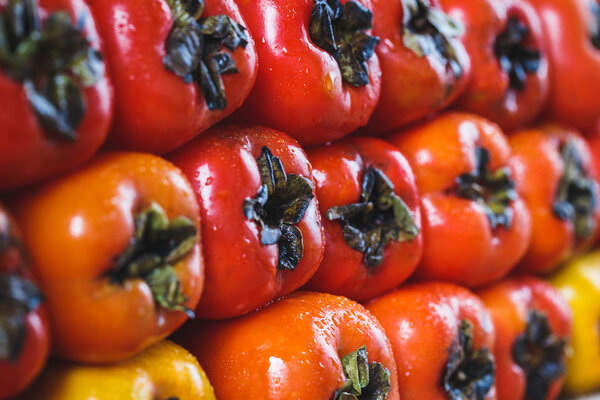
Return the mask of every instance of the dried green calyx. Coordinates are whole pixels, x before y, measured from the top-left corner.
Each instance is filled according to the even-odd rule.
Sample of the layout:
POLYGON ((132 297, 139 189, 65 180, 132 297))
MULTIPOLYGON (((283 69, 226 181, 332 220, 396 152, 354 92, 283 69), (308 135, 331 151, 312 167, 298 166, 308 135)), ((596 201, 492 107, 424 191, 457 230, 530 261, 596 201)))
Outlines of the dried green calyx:
POLYGON ((182 290, 180 282, 173 265, 191 252, 197 241, 197 229, 193 222, 185 217, 179 216, 169 220, 164 211, 157 203, 153 202, 147 209, 134 216, 135 231, 125 251, 116 260, 116 265, 108 274, 111 282, 120 284, 128 279, 137 278, 143 279, 150 288, 156 303, 160 306, 170 311, 183 311, 192 319, 194 315, 192 311, 183 305, 188 299, 182 290))
POLYGON ((86 107, 83 91, 85 87, 93 86, 104 74, 104 64, 99 52, 90 47, 90 42, 85 38, 83 30, 86 16, 75 24, 66 11, 58 11, 50 14, 42 24, 40 20, 39 7, 36 0, 11 0, 0 13, 0 67, 3 73, 23 85, 31 108, 44 131, 66 141, 73 141, 77 139, 76 131, 85 115, 86 107))
POLYGON ((456 186, 454 190, 457 195, 461 197, 476 201, 484 206, 492 230, 501 225, 508 229, 512 223, 513 212, 510 206, 512 202, 517 196, 514 182, 511 177, 510 171, 508 167, 499 168, 494 171, 490 171, 488 167, 490 160, 489 150, 478 146, 475 149, 475 169, 473 172, 462 174, 456 179, 456 186))
POLYGON ((498 36, 494 44, 494 48, 495 54, 499 61, 501 67, 509 76, 509 83, 511 88, 519 90, 524 89, 527 78, 527 74, 535 73, 539 70, 541 58, 541 54, 539 50, 532 48, 528 43, 530 32, 525 24, 515 17, 512 17, 508 19, 505 29, 498 36))
POLYGON ((565 349, 567 341, 552 334, 546 315, 542 312, 535 310, 530 310, 528 314, 526 329, 516 340, 513 346, 513 359, 524 371, 527 379, 526 398, 530 400, 545 400, 550 384, 565 373, 565 349))
POLYGON ((174 18, 174 23, 166 42, 166 54, 163 59, 164 66, 188 83, 195 81, 201 88, 208 108, 212 111, 225 109, 227 105, 225 89, 221 75, 239 72, 233 58, 230 53, 223 51, 223 46, 232 52, 238 47, 245 48, 248 43, 248 39, 245 28, 226 15, 218 15, 201 18, 204 11, 204 0, 167 0, 174 18))
POLYGON ((332 55, 338 64, 344 81, 356 87, 369 84, 368 68, 367 63, 374 53, 374 48, 379 42, 379 38, 368 35, 365 31, 372 28, 372 12, 356 1, 351 0, 342 5, 339 0, 314 0, 309 31, 311 40, 318 46, 332 55))
POLYGON ((451 400, 483 400, 495 382, 495 363, 492 353, 486 348, 481 348, 474 352, 473 335, 473 324, 468 320, 462 320, 458 332, 458 339, 452 345, 449 350, 449 358, 442 379, 442 384, 446 392, 451 400))
POLYGON ((458 57, 458 52, 452 39, 459 38, 464 32, 464 27, 460 21, 450 17, 441 10, 431 6, 429 0, 403 0, 402 4, 403 8, 403 39, 404 45, 419 57, 434 56, 458 79, 463 75, 463 68, 458 57))
POLYGON ((314 197, 312 183, 304 177, 293 174, 286 174, 283 166, 279 158, 274 156, 267 147, 263 146, 257 162, 262 182, 258 192, 254 198, 246 198, 243 204, 243 211, 247 219, 254 221, 261 227, 261 241, 262 245, 278 244, 279 257, 277 268, 281 270, 294 270, 303 256, 303 242, 301 230, 295 226, 303 217, 310 202, 314 197))
POLYGON ((383 365, 377 362, 368 363, 367 347, 363 346, 356 350, 342 357, 342 366, 346 379, 342 387, 334 392, 333 400, 384 400, 391 389, 390 380, 390 373, 383 365))
POLYGON ((553 206, 553 211, 556 216, 562 220, 572 221, 574 225, 576 238, 582 239, 590 236, 596 230, 596 221, 594 217, 595 211, 598 204, 598 189, 597 184, 594 179, 590 178, 585 170, 580 156, 573 141, 567 141, 560 149, 561 157, 563 161, 564 171, 559 184, 553 206))
POLYGON ((14 275, 0 275, 0 361, 16 362, 22 352, 26 337, 26 318, 29 313, 35 310, 43 300, 43 296, 37 286, 30 282, 14 275))
POLYGON ((364 254, 363 261, 367 267, 374 267, 380 265, 383 260, 385 246, 392 240, 401 242, 414 239, 419 234, 419 229, 415 222, 410 210, 401 198, 394 193, 394 186, 384 173, 376 168, 369 166, 363 173, 361 194, 357 203, 333 207, 326 212, 325 217, 329 220, 338 220, 343 226, 344 241, 352 248, 364 254))
POLYGON ((592 44, 596 49, 600 50, 600 5, 598 0, 588 0, 588 3, 592 19, 589 28, 590 39, 592 44))

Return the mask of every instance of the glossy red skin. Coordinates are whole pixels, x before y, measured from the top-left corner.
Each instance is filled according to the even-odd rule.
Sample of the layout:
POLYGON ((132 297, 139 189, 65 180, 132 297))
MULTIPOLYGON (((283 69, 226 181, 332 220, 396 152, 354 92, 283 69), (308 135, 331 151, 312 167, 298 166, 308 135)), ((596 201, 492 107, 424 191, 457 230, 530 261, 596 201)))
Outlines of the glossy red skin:
MULTIPOLYGON (((380 99, 367 126, 361 131, 367 134, 379 134, 388 132, 421 119, 446 107, 456 99, 465 89, 471 73, 471 64, 469 56, 458 39, 452 39, 456 49, 459 62, 463 69, 463 75, 458 79, 440 63, 434 55, 420 57, 403 45, 403 0, 372 0, 374 19, 373 34, 381 38, 381 42, 376 48, 382 71, 382 86, 380 99)), ((430 2, 435 8, 440 8, 440 0, 431 0, 430 2)))
MULTIPOLYGON (((405 285, 366 304, 366 308, 376 317, 383 327, 392 345, 398 372, 398 384, 400 391, 400 398, 404 400, 445 400, 449 398, 442 385, 442 377, 446 369, 449 356, 448 351, 457 340, 461 320, 468 319, 473 325, 473 334, 474 350, 485 348, 494 351, 495 332, 490 316, 479 298, 464 288, 449 283, 425 282, 425 283, 405 285)), ((496 384, 486 393, 485 400, 496 400, 496 384)))
MULTIPOLYGON (((313 43, 308 34, 313 0, 237 0, 240 10, 256 40, 259 68, 256 83, 248 99, 241 108, 237 118, 244 121, 251 121, 284 131, 304 145, 320 144, 338 139, 366 124, 378 100, 381 86, 381 72, 376 54, 367 61, 370 84, 360 87, 355 87, 342 81, 341 71, 333 57, 313 43)), ((359 0, 361 4, 371 10, 371 0, 359 0)))
MULTIPOLYGON (((496 337, 494 354, 496 361, 496 374, 498 394, 498 400, 520 400, 524 398, 526 386, 526 376, 522 368, 513 361, 513 348, 516 338, 525 331, 528 311, 533 309, 544 312, 554 335, 569 338, 571 334, 572 322, 571 311, 568 305, 551 285, 537 278, 526 276, 509 278, 477 292, 491 315, 496 332, 496 337)), ((558 397, 564 381, 564 376, 551 383, 545 400, 552 400, 558 397)))
POLYGON ((168 159, 180 168, 192 183, 200 207, 206 274, 206 287, 196 311, 196 317, 212 319, 228 318, 244 314, 295 290, 306 282, 314 273, 322 258, 325 244, 317 200, 313 198, 300 222, 296 225, 302 233, 304 248, 303 256, 294 271, 278 270, 278 248, 277 244, 264 246, 260 242, 260 227, 256 222, 247 219, 243 212, 244 199, 255 197, 262 183, 256 160, 260 154, 262 146, 267 146, 275 156, 280 158, 287 174, 302 175, 315 184, 311 176, 312 168, 303 150, 294 139, 279 131, 254 125, 228 125, 212 128, 185 146, 168 155, 168 159))
MULTIPOLYGON (((0 145, 0 191, 36 182, 63 173, 76 167, 93 156, 106 139, 112 118, 113 96, 111 84, 106 74, 94 85, 82 90, 86 107, 85 115, 76 132, 78 139, 73 143, 60 139, 54 134, 45 132, 30 106, 23 85, 13 80, 0 71, 0 145)), ((74 21, 84 20, 84 31, 93 48, 100 49, 99 39, 94 22, 86 5, 82 0, 38 0, 39 7, 44 19, 49 14, 56 11, 67 11, 74 21)), ((0 0, 0 10, 6 6, 9 0, 0 0)))
MULTIPOLYGON (((21 392, 31 383, 41 370, 45 363, 49 353, 50 345, 48 320, 44 304, 43 303, 25 317, 25 341, 18 359, 14 363, 7 360, 0 359, 0 399, 12 398, 21 392)), ((31 279, 31 273, 24 266, 23 255, 14 247, 9 250, 0 253, 0 274, 15 274, 27 279, 31 279)), ((19 240, 20 238, 13 220, 6 213, 4 209, 0 204, 0 235, 6 234, 19 240)))
MULTIPOLYGON (((532 222, 532 234, 531 243, 518 268, 529 273, 547 274, 555 270, 568 259, 590 247, 597 233, 592 233, 587 239, 576 239, 573 222, 562 220, 553 213, 553 206, 560 181, 564 171, 564 164, 560 155, 560 146, 567 140, 573 140, 582 160, 584 171, 593 178, 595 177, 592 164, 593 158, 589 147, 579 132, 569 128, 558 126, 546 126, 517 132, 509 137, 512 153, 510 164, 520 184, 521 193, 530 211, 532 222)), ((600 205, 596 205, 595 219, 600 220, 600 205)), ((599 232, 597 226, 595 232, 599 232)))
MULTIPOLYGON (((116 96, 115 119, 107 144, 113 148, 142 151, 162 154, 179 146, 230 114, 243 103, 254 83, 257 63, 254 41, 247 31, 248 43, 245 49, 240 47, 231 53, 239 72, 232 74, 223 74, 222 79, 226 90, 227 108, 222 111, 211 111, 207 108, 201 88, 193 82, 187 84, 179 77, 164 67, 163 58, 166 54, 165 43, 173 25, 173 16, 166 0, 137 1, 133 0, 88 0, 103 37, 116 96)), ((233 0, 206 0, 203 16, 226 14, 242 25, 246 26, 233 0)))
POLYGON ((397 376, 392 349, 379 322, 362 306, 346 298, 322 293, 296 292, 255 312, 239 318, 216 322, 194 321, 177 333, 177 341, 198 358, 214 387, 216 396, 220 400, 255 399, 284 400, 313 399, 330 399, 335 391, 341 387, 345 380, 340 358, 366 345, 369 362, 379 362, 390 371, 391 390, 385 400, 399 400, 397 376))
POLYGON ((549 79, 546 43, 538 16, 528 0, 484 0, 475 2, 467 0, 440 0, 447 12, 460 19, 465 26, 465 33, 462 38, 465 47, 471 58, 472 72, 468 87, 453 106, 454 108, 477 113, 497 123, 506 133, 533 122, 543 110, 548 98, 549 86, 549 79), (540 51, 541 57, 538 72, 528 74, 524 89, 520 90, 512 89, 509 85, 509 75, 502 69, 494 51, 494 43, 506 26, 507 20, 516 16, 530 31, 527 45, 540 51))
MULTIPOLYGON (((157 305, 148 284, 142 278, 128 278, 121 284, 111 282, 107 275, 114 269, 116 260, 128 246, 134 234, 134 215, 147 208, 153 200, 161 206, 169 219, 184 216, 193 222, 199 232, 199 212, 191 186, 182 173, 174 166, 160 157, 142 153, 118 152, 103 152, 76 172, 48 182, 33 189, 18 194, 10 199, 12 208, 23 232, 23 239, 30 252, 33 271, 46 297, 52 332, 52 353, 59 357, 80 362, 95 363, 109 363, 126 359, 168 336, 189 318, 183 311, 172 311, 157 305)), ((204 272, 200 233, 196 243, 185 256, 172 264, 186 299, 183 306, 193 309, 198 302, 203 288, 204 272)))
MULTIPOLYGON (((421 196, 421 209, 423 216, 423 229, 424 245, 423 256, 414 276, 420 279, 449 281, 472 288, 488 284, 506 275, 519 261, 527 250, 531 235, 531 218, 522 199, 518 196, 510 205, 513 212, 513 220, 510 230, 501 225, 492 231, 483 205, 447 192, 455 188, 456 179, 460 174, 471 172, 475 167, 475 145, 488 149, 491 158, 489 168, 493 170, 508 165, 510 150, 506 138, 495 124, 472 114, 452 112, 443 114, 432 120, 409 130, 385 137, 397 145, 412 166, 421 196)), ((520 190, 519 182, 516 189, 520 190)))
POLYGON ((565 123, 575 127, 585 132, 594 127, 600 116, 600 104, 597 100, 597 95, 600 90, 600 51, 593 46, 590 38, 589 31, 592 15, 587 6, 587 0, 529 0, 536 9, 542 23, 543 32, 547 39, 549 63, 552 73, 551 77, 549 101, 545 113, 545 118, 565 123))
POLYGON ((331 221, 325 218, 325 214, 331 207, 355 203, 359 200, 362 187, 363 172, 367 167, 372 166, 382 171, 394 185, 396 194, 400 196, 408 206, 417 226, 421 227, 421 215, 419 205, 419 198, 412 170, 404 157, 396 147, 382 140, 366 137, 353 137, 327 145, 313 148, 308 151, 309 158, 312 163, 317 195, 325 232, 325 251, 323 261, 305 288, 345 296, 358 301, 365 301, 389 290, 407 279, 417 266, 422 253, 422 237, 421 233, 413 240, 404 242, 392 241, 386 246, 382 264, 371 268, 366 266, 363 260, 364 254, 349 247, 343 239, 343 225, 338 221, 331 221))

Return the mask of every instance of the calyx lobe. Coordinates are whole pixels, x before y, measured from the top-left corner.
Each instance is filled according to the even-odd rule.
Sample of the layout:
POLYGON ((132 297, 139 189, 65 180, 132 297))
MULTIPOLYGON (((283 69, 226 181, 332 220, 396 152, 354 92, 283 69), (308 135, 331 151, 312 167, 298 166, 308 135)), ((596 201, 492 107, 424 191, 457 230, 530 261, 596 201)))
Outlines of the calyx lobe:
POLYGON ((202 89, 207 107, 212 111, 225 109, 227 105, 225 89, 221 75, 239 72, 233 58, 230 53, 223 51, 223 46, 232 52, 238 47, 246 48, 248 41, 245 28, 226 15, 221 15, 202 17, 204 9, 204 0, 166 0, 173 12, 174 22, 166 42, 166 54, 163 59, 164 66, 188 83, 195 81, 202 89))
POLYGON ((579 154, 573 141, 567 141, 560 149, 561 157, 563 161, 564 169, 563 174, 559 183, 553 206, 553 211, 556 216, 562 220, 573 222, 577 238, 585 238, 590 236, 596 229, 596 221, 594 217, 595 212, 598 205, 598 187, 596 181, 589 176, 584 168, 583 162, 579 154))
POLYGON ((525 88, 528 74, 536 73, 539 70, 541 58, 541 54, 539 50, 534 48, 527 43, 530 37, 530 32, 526 25, 516 17, 512 17, 508 19, 505 29, 498 36, 494 44, 494 50, 496 55, 503 70, 508 74, 509 78, 510 87, 514 89, 521 90, 525 88))
POLYGON ((390 380, 390 373, 381 363, 373 362, 369 363, 366 347, 364 346, 342 357, 342 365, 344 373, 346 379, 342 387, 334 392, 333 400, 384 400, 391 389, 390 380))
POLYGON ((119 255, 115 262, 115 266, 108 274, 111 282, 119 284, 129 279, 140 278, 144 280, 150 288, 156 303, 160 306, 170 311, 182 311, 192 318, 194 313, 183 304, 189 299, 184 293, 174 267, 176 263, 191 252, 197 241, 197 231, 193 222, 185 217, 179 216, 169 220, 164 210, 155 202, 151 202, 150 207, 134 216, 135 231, 125 251, 119 255))
POLYGON ((403 0, 403 39, 404 45, 419 57, 430 56, 436 57, 457 79, 463 75, 463 67, 459 59, 453 39, 459 38, 464 32, 464 27, 460 21, 450 17, 441 10, 431 6, 429 0, 403 0))
POLYGON ((43 296, 37 286, 30 282, 15 275, 0 275, 0 361, 7 360, 10 362, 16 362, 21 354, 26 338, 26 318, 29 313, 37 309, 37 308, 43 300, 43 296))
POLYGON ((311 40, 318 46, 333 56, 340 68, 343 80, 356 87, 369 84, 367 61, 373 56, 375 47, 379 42, 379 38, 368 35, 365 31, 372 28, 372 12, 357 2, 351 0, 342 5, 339 0, 314 0, 309 31, 311 40))
POLYGON ((495 362, 492 353, 486 348, 481 348, 476 351, 474 350, 473 335, 473 323, 465 318, 461 322, 458 332, 457 340, 455 340, 449 350, 449 358, 442 379, 442 384, 446 392, 451 400, 483 400, 495 382, 495 362))
POLYGON ((419 234, 419 229, 414 220, 412 213, 401 197, 394 192, 394 185, 381 170, 370 166, 363 171, 362 190, 358 202, 351 204, 333 207, 326 211, 325 217, 330 220, 339 220, 343 227, 344 240, 351 248, 364 254, 363 261, 367 267, 374 267, 380 265, 383 260, 385 246, 392 240, 401 242, 414 239, 419 234))
POLYGON ((461 174, 456 180, 455 193, 460 197, 466 198, 479 203, 484 206, 492 230, 499 226, 503 226, 509 230, 512 223, 513 211, 510 205, 517 197, 516 187, 508 167, 502 167, 493 171, 489 171, 490 155, 488 150, 480 146, 476 146, 475 151, 475 168, 473 172, 461 174))
POLYGON ((304 177, 293 174, 287 174, 279 158, 274 156, 267 146, 262 146, 261 154, 257 159, 258 168, 261 176, 262 184, 255 197, 245 199, 243 205, 243 212, 247 219, 254 221, 261 227, 261 245, 268 245, 277 244, 279 255, 277 268, 281 270, 294 270, 303 256, 303 240, 301 230, 294 225, 300 222, 314 196, 312 183, 304 177))
POLYGON ((529 310, 525 332, 518 336, 513 346, 513 359, 524 371, 527 379, 526 396, 529 400, 545 400, 550 384, 565 373, 565 348, 567 343, 565 339, 556 337, 552 332, 545 313, 535 310, 529 310))

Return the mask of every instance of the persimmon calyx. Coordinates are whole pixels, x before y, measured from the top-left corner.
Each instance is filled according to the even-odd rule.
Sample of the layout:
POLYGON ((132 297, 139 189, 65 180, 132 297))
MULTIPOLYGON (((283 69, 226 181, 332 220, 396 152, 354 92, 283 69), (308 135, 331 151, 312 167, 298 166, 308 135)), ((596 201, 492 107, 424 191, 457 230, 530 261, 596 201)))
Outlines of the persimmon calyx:
POLYGON ((553 211, 556 216, 562 220, 574 222, 575 234, 577 238, 582 239, 590 236, 596 230, 596 221, 594 217, 595 211, 598 204, 598 190, 597 183, 585 172, 581 158, 573 141, 568 141, 560 147, 560 152, 564 167, 563 174, 560 180, 553 205, 553 211))
POLYGON ((76 132, 85 115, 86 105, 83 90, 99 81, 104 74, 104 65, 101 54, 93 48, 84 35, 84 19, 74 22, 66 11, 53 12, 41 23, 39 8, 36 0, 11 0, 0 13, 0 69, 8 76, 23 85, 30 106, 44 131, 61 140, 72 142, 77 140, 76 132))
POLYGON ((541 56, 541 52, 528 44, 530 35, 530 31, 524 23, 514 16, 508 19, 505 29, 497 36, 494 45, 494 52, 503 70, 508 74, 510 87, 514 89, 521 90, 525 88, 528 74, 536 73, 540 69, 541 56))
POLYGON ((463 69, 453 40, 463 35, 464 27, 460 21, 451 17, 439 9, 432 7, 429 0, 404 0, 402 4, 403 8, 403 40, 404 46, 420 57, 429 56, 434 56, 442 61, 445 65, 447 70, 453 74, 458 80, 463 74, 463 69))
POLYGON ((274 156, 267 146, 263 146, 257 161, 258 168, 261 176, 262 184, 255 197, 245 199, 243 205, 243 212, 247 219, 254 221, 261 227, 260 237, 262 245, 270 245, 277 244, 279 255, 277 268, 281 270, 294 270, 303 256, 303 240, 301 231, 296 225, 301 221, 313 197, 313 185, 307 178, 293 174, 287 174, 279 158, 274 156))
POLYGON ((0 275, 0 360, 6 360, 10 362, 16 362, 21 354, 26 338, 26 318, 28 314, 36 309, 42 302, 44 298, 41 292, 36 285, 15 275, 0 275))
POLYGON ((334 392, 333 400, 385 400, 385 399, 391 388, 389 371, 381 364, 377 362, 373 362, 369 363, 366 346, 363 346, 355 351, 345 355, 341 358, 344 375, 346 379, 342 387, 334 392))
POLYGON ((508 167, 502 167, 493 171, 489 171, 490 155, 488 150, 480 146, 476 146, 475 151, 475 169, 471 172, 459 175, 456 180, 455 193, 460 197, 466 198, 479 203, 484 206, 490 225, 492 230, 499 226, 504 226, 507 230, 512 226, 513 211, 510 206, 517 197, 516 187, 508 167))
POLYGON ((333 56, 340 68, 343 80, 355 87, 369 85, 369 79, 367 61, 373 56, 375 47, 379 43, 379 39, 364 32, 372 27, 373 13, 356 1, 351 0, 342 5, 339 0, 314 0, 314 4, 309 29, 310 38, 315 44, 333 56))
POLYGON ((525 332, 518 336, 513 346, 513 359, 524 371, 527 379, 526 392, 526 397, 531 400, 545 400, 551 383, 565 373, 565 349, 567 342, 564 338, 558 338, 552 332, 545 313, 537 310, 529 310, 525 332))
POLYGON ((197 229, 193 222, 186 217, 179 216, 169 220, 165 212, 157 202, 151 202, 150 207, 134 216, 135 231, 128 246, 116 259, 115 266, 108 274, 111 282, 120 284, 128 279, 141 278, 149 285, 155 301, 160 306, 170 311, 183 311, 193 319, 194 313, 183 304, 189 299, 183 292, 180 281, 173 265, 190 253, 197 242, 197 229))
POLYGON ((486 348, 481 348, 476 351, 474 350, 473 335, 473 325, 471 321, 463 319, 460 324, 458 331, 457 340, 455 340, 449 350, 449 358, 442 379, 442 385, 451 400, 483 400, 495 382, 495 362, 492 353, 486 348))
POLYGON ((237 23, 229 16, 221 15, 202 17, 204 10, 204 0, 166 0, 173 14, 174 22, 166 42, 166 54, 163 59, 164 66, 178 76, 187 84, 195 80, 202 90, 207 107, 212 111, 225 109, 227 104, 225 87, 221 77, 224 74, 238 73, 239 71, 231 54, 224 51, 223 46, 232 52, 238 47, 245 48, 249 42, 245 27, 237 23))
POLYGON ((363 261, 367 267, 374 267, 379 265, 383 262, 385 246, 392 240, 400 242, 407 241, 414 239, 420 231, 408 206, 394 191, 394 185, 382 171, 369 165, 363 172, 361 193, 358 202, 330 208, 324 216, 329 220, 338 220, 343 226, 344 241, 352 248, 364 254, 363 261))

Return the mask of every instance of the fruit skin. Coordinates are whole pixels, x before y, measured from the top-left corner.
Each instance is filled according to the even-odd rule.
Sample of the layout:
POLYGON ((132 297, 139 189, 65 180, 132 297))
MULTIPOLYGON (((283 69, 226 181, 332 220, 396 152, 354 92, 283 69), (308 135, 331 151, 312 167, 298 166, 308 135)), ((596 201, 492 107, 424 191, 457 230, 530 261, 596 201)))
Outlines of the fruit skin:
MULTIPOLYGON (((544 312, 547 318, 551 332, 559 338, 570 339, 572 328, 572 322, 571 311, 568 305, 551 285, 541 279, 530 276, 517 276, 508 278, 477 292, 492 317, 496 332, 496 338, 494 354, 496 359, 498 400, 524 399, 526 391, 526 375, 523 369, 514 361, 513 346, 518 336, 524 333, 526 327, 529 311, 534 310, 544 312)), ((549 400, 557 398, 561 390, 564 380, 564 374, 550 384, 545 397, 535 397, 539 399, 549 400)), ((565 360, 564 352, 561 360, 565 360)))
POLYGON ((214 391, 203 370, 196 359, 184 349, 170 341, 165 340, 155 344, 132 358, 111 365, 87 365, 57 360, 52 361, 38 380, 23 397, 23 399, 73 400, 84 399, 110 400, 114 399, 133 400, 146 400, 176 398, 183 400, 215 400, 214 391))
POLYGON ((465 33, 462 38, 464 45, 471 59, 472 67, 471 79, 466 90, 452 107, 479 114, 497 123, 507 133, 533 122, 543 110, 548 98, 550 77, 547 56, 547 45, 541 29, 541 22, 528 0, 486 0, 475 2, 464 0, 440 0, 444 8, 452 15, 460 19, 465 26, 465 33), (509 75, 502 67, 494 48, 496 40, 505 28, 510 18, 516 18, 530 31, 524 42, 530 50, 537 50, 540 54, 539 64, 536 71, 526 73, 525 86, 521 89, 511 87, 509 75))
MULTIPOLYGON (((366 124, 378 100, 381 88, 381 72, 376 54, 367 60, 369 84, 357 88, 343 81, 340 69, 334 58, 310 39, 309 28, 314 0, 296 0, 280 1, 264 0, 248 1, 244 0, 237 3, 252 35, 257 38, 256 47, 259 60, 257 80, 248 98, 235 117, 240 121, 249 121, 282 130, 297 140, 304 146, 324 143, 338 139, 366 124)), ((371 10, 371 0, 359 0, 360 4, 371 10)), ((340 0, 344 5, 349 0, 340 0)))
POLYGON ((476 115, 449 111, 419 126, 384 137, 400 148, 412 167, 421 196, 424 246, 422 259, 414 274, 417 279, 439 280, 448 281, 469 287, 478 287, 495 281, 506 275, 519 261, 527 250, 531 235, 531 221, 529 213, 518 192, 522 188, 517 184, 515 197, 506 208, 512 215, 512 221, 509 228, 499 225, 492 229, 485 208, 480 202, 453 194, 457 186, 457 178, 461 175, 473 171, 476 166, 476 146, 488 149, 490 157, 489 167, 492 171, 506 167, 511 153, 506 138, 498 126, 476 115))
MULTIPOLYGON (((233 52, 226 50, 233 58, 239 72, 221 75, 226 92, 227 106, 224 110, 209 111, 201 88, 195 82, 186 83, 178 76, 164 67, 163 58, 166 54, 165 43, 172 27, 174 18, 166 0, 154 0, 141 2, 134 0, 88 0, 104 41, 110 71, 115 87, 115 119, 108 141, 108 146, 115 149, 141 151, 162 154, 179 146, 229 115, 243 103, 250 91, 256 78, 257 60, 254 42, 250 34, 246 31, 248 42, 245 48, 237 47, 233 52)), ((205 0, 205 10, 201 16, 228 15, 239 24, 246 26, 234 0, 205 0)))
POLYGON ((202 233, 206 271, 206 287, 196 311, 196 317, 212 319, 230 318, 241 315, 260 307, 272 300, 296 290, 312 276, 322 259, 325 244, 316 196, 310 201, 302 219, 295 225, 301 230, 304 254, 293 271, 278 269, 278 244, 266 245, 261 244, 261 227, 254 221, 247 218, 243 210, 245 200, 256 197, 262 183, 257 160, 263 146, 267 146, 273 154, 280 159, 287 174, 294 174, 307 178, 313 186, 312 167, 303 150, 293 138, 277 130, 250 124, 234 125, 229 124, 212 128, 188 144, 167 156, 189 179, 196 195, 202 219, 202 233))
POLYGON ((581 135, 575 130, 561 125, 544 125, 517 132, 508 138, 513 153, 510 162, 520 187, 522 196, 530 211, 532 223, 532 237, 530 245, 518 268, 522 271, 546 274, 555 270, 568 259, 590 247, 598 231, 598 219, 600 215, 600 204, 595 205, 592 215, 594 227, 587 237, 580 238, 576 235, 574 221, 561 219, 553 210, 554 204, 562 177, 565 172, 565 165, 559 149, 568 142, 572 142, 581 160, 582 171, 594 180, 593 159, 590 148, 581 135))
MULTIPOLYGON (((495 333, 490 316, 480 299, 468 290, 454 284, 437 282, 426 282, 406 285, 368 302, 365 306, 382 325, 392 345, 397 366, 400 392, 400 398, 410 400, 442 400, 450 398, 442 385, 444 372, 446 368, 453 343, 457 342, 457 333, 462 320, 469 320, 473 326, 473 336, 474 350, 485 349, 493 352, 495 333)), ((485 394, 485 400, 496 399, 497 385, 493 384, 485 394)))
MULTIPOLYGON (((85 162, 95 154, 106 139, 112 119, 113 97, 112 86, 106 72, 94 85, 84 88, 82 92, 85 100, 85 115, 76 131, 77 140, 73 142, 57 139, 44 131, 28 102, 26 92, 22 84, 10 78, 4 73, 0 73, 0 150, 0 191, 37 182, 71 170, 85 162)), ((82 21, 84 34, 93 49, 101 50, 100 42, 93 19, 87 6, 82 0, 38 0, 38 8, 43 15, 62 10, 67 11, 73 21, 82 21)), ((0 0, 0 10, 6 7, 8 0, 0 0)))
POLYGON ((598 323, 600 319, 600 254, 597 250, 593 252, 579 257, 572 260, 556 274, 552 276, 550 282, 568 304, 573 314, 573 327, 571 344, 567 359, 567 364, 565 384, 565 390, 570 393, 581 393, 590 392, 600 388, 600 333, 598 329, 598 323))
MULTIPOLYGON (((111 282, 108 275, 114 270, 117 259, 129 245, 134 234, 134 214, 146 209, 153 200, 162 207, 168 217, 185 216, 199 229, 198 207, 191 186, 183 174, 170 163, 156 156, 141 153, 111 152, 101 154, 78 171, 12 197, 11 204, 23 233, 23 240, 30 252, 33 271, 46 296, 52 331, 53 353, 61 358, 94 363, 115 362, 129 357, 170 334, 188 318, 183 311, 170 311, 157 305, 147 281, 137 278, 126 279, 120 284, 111 282)), ((203 286, 203 261, 198 231, 196 242, 190 252, 173 264, 176 276, 187 299, 183 305, 192 309, 197 305, 203 286)))
POLYGON ((395 363, 390 344, 377 320, 359 304, 345 298, 328 294, 296 292, 257 311, 239 318, 222 321, 208 322, 194 321, 178 332, 176 340, 199 359, 214 387, 217 398, 223 400, 247 398, 280 400, 305 399, 330 399, 335 391, 341 387, 345 380, 340 357, 363 346, 367 348, 369 362, 377 361, 389 370, 391 389, 386 400, 399 400, 395 363))
POLYGON ((326 246, 323 261, 305 288, 345 296, 358 301, 365 301, 387 291, 406 280, 415 269, 421 257, 423 237, 420 233, 412 240, 404 241, 391 240, 385 247, 383 259, 380 265, 369 267, 365 264, 363 253, 353 249, 344 241, 343 224, 336 220, 328 220, 325 213, 332 207, 341 206, 358 202, 361 194, 365 171, 369 167, 374 167, 384 173, 394 186, 394 191, 408 207, 416 226, 417 232, 420 232, 421 220, 419 197, 411 168, 406 160, 396 147, 382 140, 366 137, 352 137, 327 145, 312 148, 307 151, 312 164, 320 210, 324 226, 326 246))
MULTIPOLYGON (((404 19, 403 5, 408 4, 408 0, 389 1, 385 0, 372 0, 374 17, 373 34, 381 38, 381 42, 376 48, 382 71, 382 85, 380 98, 367 126, 360 131, 365 134, 383 134, 395 130, 433 114, 447 107, 466 89, 472 70, 470 58, 459 37, 449 38, 455 53, 458 64, 463 71, 459 78, 439 60, 447 60, 446 56, 442 55, 437 51, 432 51, 428 56, 419 56, 407 47, 403 39, 404 19)), ((428 1, 435 9, 447 11, 439 0, 428 1)))
POLYGON ((597 1, 579 0, 568 1, 558 0, 529 0, 536 10, 542 23, 542 28, 548 44, 548 56, 551 73, 549 101, 544 115, 545 119, 552 120, 567 124, 586 132, 594 127, 600 114, 600 104, 596 101, 597 94, 600 90, 600 50, 593 45, 590 33, 597 23, 594 19, 590 6, 597 1))
MULTIPOLYGON (((0 399, 12 398, 24 390, 36 377, 40 372, 46 361, 50 350, 49 323, 45 306, 43 302, 23 316, 23 324, 25 328, 25 338, 20 352, 16 360, 4 359, 0 357, 0 399)), ((7 212, 4 206, 0 203, 0 278, 8 276, 16 276, 32 283, 32 275, 26 263, 27 257, 20 241, 20 234, 14 220, 7 212)), ((0 297, 0 305, 3 311, 10 309, 10 298, 6 298, 10 293, 3 293, 0 297)), ((2 330, 3 321, 0 326, 2 330)), ((7 338, 2 338, 8 342, 7 338)))

